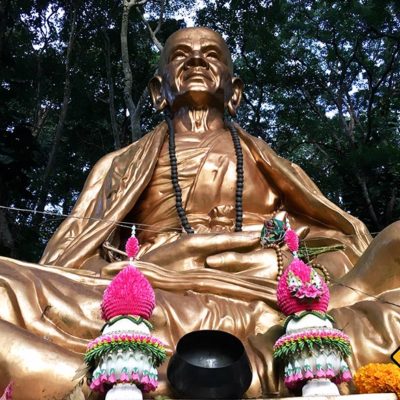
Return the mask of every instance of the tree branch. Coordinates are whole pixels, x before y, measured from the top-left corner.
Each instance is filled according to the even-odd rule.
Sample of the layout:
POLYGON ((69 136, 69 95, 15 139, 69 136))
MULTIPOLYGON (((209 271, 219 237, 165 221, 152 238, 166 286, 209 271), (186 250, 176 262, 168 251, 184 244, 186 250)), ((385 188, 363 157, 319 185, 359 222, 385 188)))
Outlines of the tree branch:
MULTIPOLYGON (((63 99, 60 110, 59 117, 52 145, 46 167, 43 174, 41 187, 36 205, 36 210, 43 211, 45 206, 49 188, 48 187, 50 176, 55 164, 57 151, 63 134, 71 93, 71 57, 76 35, 77 15, 77 10, 74 10, 72 16, 71 27, 65 61, 65 77, 63 99)), ((39 222, 43 215, 41 214, 35 214, 35 223, 39 223, 39 222)))
POLYGON ((121 25, 121 52, 122 62, 124 77, 124 88, 123 90, 125 103, 129 113, 130 121, 130 129, 132 137, 136 140, 140 138, 142 132, 135 132, 136 127, 135 126, 133 117, 135 113, 136 108, 132 96, 132 85, 133 79, 129 61, 128 38, 127 40, 128 30, 129 13, 132 6, 137 4, 135 0, 124 0, 123 5, 123 11, 121 25))
POLYGON ((152 41, 159 51, 160 53, 163 49, 163 48, 162 44, 159 41, 156 36, 155 31, 153 31, 149 23, 145 18, 142 11, 141 13, 138 7, 137 10, 141 18, 148 30, 152 41))
POLYGON ((166 2, 166 0, 161 0, 161 4, 160 15, 158 23, 156 28, 154 31, 155 36, 159 31, 161 28, 162 24, 164 21, 164 17, 166 2))
POLYGON ((104 55, 105 59, 106 71, 107 76, 109 93, 108 100, 110 119, 111 125, 114 141, 114 149, 121 149, 121 144, 118 126, 116 119, 115 107, 114 102, 114 83, 112 74, 111 59, 111 53, 110 40, 107 31, 103 27, 102 31, 104 42, 105 51, 104 55))

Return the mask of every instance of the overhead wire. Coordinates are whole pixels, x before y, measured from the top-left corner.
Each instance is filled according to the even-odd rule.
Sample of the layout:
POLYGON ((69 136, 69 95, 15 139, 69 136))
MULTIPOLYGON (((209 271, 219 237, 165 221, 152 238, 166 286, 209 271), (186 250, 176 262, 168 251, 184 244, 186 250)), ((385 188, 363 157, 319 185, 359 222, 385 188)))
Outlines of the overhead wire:
MULTIPOLYGON (((152 227, 152 225, 134 222, 122 221, 110 220, 101 218, 89 217, 75 216, 71 214, 66 214, 55 212, 34 210, 23 208, 6 206, 0 205, 0 209, 17 212, 24 212, 36 214, 37 213, 50 216, 58 217, 71 218, 83 220, 88 220, 100 222, 104 222, 112 224, 119 227, 126 228, 132 230, 133 226, 142 231, 158 233, 164 232, 167 230, 154 230, 146 228, 148 227, 152 227)), ((332 279, 331 282, 343 287, 345 287, 351 290, 362 294, 366 296, 374 299, 379 302, 387 304, 400 308, 400 304, 384 300, 375 295, 366 292, 354 287, 345 284, 336 280, 332 279)), ((182 232, 182 230, 177 228, 168 228, 168 230, 173 230, 178 232, 182 232)), ((375 235, 380 232, 375 232, 370 235, 375 235)), ((216 232, 216 234, 220 233, 222 234, 226 232, 216 232)), ((345 236, 356 236, 354 235, 342 235, 345 236)))
MULTIPOLYGON (((139 230, 146 232, 161 233, 168 231, 175 231, 182 234, 182 229, 170 227, 158 230, 153 229, 149 229, 146 227, 153 227, 154 225, 135 222, 124 221, 112 220, 101 218, 90 217, 76 216, 72 214, 67 214, 55 212, 44 211, 34 210, 23 208, 6 206, 0 205, 0 209, 3 209, 16 212, 24 212, 34 214, 39 214, 51 216, 93 221, 109 223, 120 227, 130 229, 134 226, 139 230)), ((356 236, 355 234, 345 234, 341 237, 351 237, 356 236)), ((370 232, 371 236, 376 236, 380 232, 370 232)), ((226 232, 222 231, 220 232, 214 232, 214 234, 225 234, 226 232)))

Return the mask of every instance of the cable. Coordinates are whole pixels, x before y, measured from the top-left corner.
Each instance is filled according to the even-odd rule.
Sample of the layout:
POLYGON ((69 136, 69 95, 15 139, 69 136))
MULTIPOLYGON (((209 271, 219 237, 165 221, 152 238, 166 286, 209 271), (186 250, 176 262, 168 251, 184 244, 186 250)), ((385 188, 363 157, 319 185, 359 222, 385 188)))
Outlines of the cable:
POLYGON ((353 291, 358 292, 364 295, 372 298, 382 303, 384 303, 395 306, 400 308, 400 304, 395 303, 388 301, 380 299, 379 297, 368 293, 356 288, 350 286, 339 282, 334 280, 331 280, 331 282, 337 284, 337 285, 345 287, 353 291))
MULTIPOLYGON (((44 211, 38 211, 29 209, 14 207, 4 206, 0 205, 0 209, 3 209, 11 211, 25 212, 34 214, 38 213, 39 214, 52 216, 85 220, 91 220, 101 222, 105 222, 113 224, 120 227, 125 228, 132 229, 132 226, 136 226, 140 230, 146 232, 161 233, 167 231, 175 231, 182 234, 182 229, 169 227, 171 228, 159 230, 153 230, 140 227, 152 227, 153 225, 134 222, 122 221, 109 220, 100 218, 88 217, 75 216, 71 214, 67 214, 59 213, 44 211)), ((374 237, 381 232, 370 232, 370 235, 374 237)), ((347 235, 342 235, 342 237, 353 237, 358 235, 352 234, 347 235)), ((214 232, 214 234, 224 234, 227 232, 214 232)))
MULTIPOLYGON (((9 207, 0 205, 0 208, 12 211, 25 212, 34 214, 38 213, 39 214, 60 217, 70 218, 84 220, 90 220, 94 221, 110 223, 120 227, 132 229, 132 226, 136 226, 139 229, 143 231, 154 232, 158 233, 160 232, 164 232, 164 230, 151 230, 140 227, 151 227, 152 225, 133 222, 121 221, 109 220, 100 218, 88 217, 75 216, 71 214, 67 214, 59 213, 44 211, 37 211, 28 209, 13 207, 9 207)), ((177 228, 168 228, 168 230, 173 230, 181 233, 181 230, 177 228)))
MULTIPOLYGON (((143 224, 132 222, 117 221, 98 218, 88 217, 81 217, 75 216, 68 214, 57 213, 45 211, 38 211, 27 209, 15 207, 11 207, 5 206, 0 205, 0 209, 5 209, 5 210, 22 212, 35 213, 52 216, 78 219, 87 220, 99 221, 104 222, 111 223, 123 228, 127 228, 131 230, 133 226, 135 226, 142 231, 153 232, 158 233, 165 232, 165 230, 152 230, 145 228, 140 228, 141 226, 146 227, 153 226, 148 224, 143 224)), ((400 308, 400 304, 395 303, 380 299, 379 297, 368 293, 361 290, 342 283, 335 280, 331 280, 331 282, 367 296, 376 300, 382 303, 388 304, 400 308)), ((182 229, 172 228, 167 229, 177 231, 181 233, 182 229)), ((375 232, 370 235, 375 235, 380 232, 375 232)), ((225 232, 215 232, 215 234, 223 233, 225 232)), ((354 235, 343 235, 346 236, 356 236, 354 235)))

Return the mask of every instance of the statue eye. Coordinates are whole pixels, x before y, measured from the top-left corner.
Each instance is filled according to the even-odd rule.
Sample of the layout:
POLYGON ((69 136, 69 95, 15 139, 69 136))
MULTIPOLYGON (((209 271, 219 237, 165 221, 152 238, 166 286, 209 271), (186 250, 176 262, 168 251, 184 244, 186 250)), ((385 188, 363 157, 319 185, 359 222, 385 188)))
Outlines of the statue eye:
POLYGON ((170 61, 175 61, 184 59, 186 57, 186 53, 181 50, 177 50, 179 51, 174 52, 170 59, 170 61))
POLYGON ((219 56, 217 52, 215 51, 210 51, 206 54, 206 58, 217 59, 218 61, 219 57, 219 56))

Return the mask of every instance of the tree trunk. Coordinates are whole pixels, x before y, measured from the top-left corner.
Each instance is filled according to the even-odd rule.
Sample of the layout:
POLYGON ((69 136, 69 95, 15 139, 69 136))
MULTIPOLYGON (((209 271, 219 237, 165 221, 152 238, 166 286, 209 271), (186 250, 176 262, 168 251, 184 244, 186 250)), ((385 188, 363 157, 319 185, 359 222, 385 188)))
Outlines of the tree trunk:
POLYGON ((12 257, 16 257, 16 248, 14 239, 10 229, 9 226, 8 220, 3 209, 0 209, 0 242, 1 246, 10 250, 9 256, 12 257))
MULTIPOLYGON (((36 210, 43 211, 46 203, 48 192, 48 185, 51 173, 54 167, 59 144, 63 134, 70 98, 71 90, 71 56, 75 38, 76 24, 76 11, 74 11, 72 16, 71 27, 68 44, 66 58, 66 65, 65 69, 66 73, 63 98, 60 113, 52 146, 44 173, 42 179, 42 183, 36 207, 36 210)), ((36 214, 35 219, 36 222, 42 218, 42 214, 36 214)))
POLYGON ((114 140, 114 147, 116 150, 121 148, 121 144, 120 135, 116 118, 114 99, 114 85, 111 66, 111 55, 110 42, 109 37, 106 30, 102 30, 103 35, 105 47, 105 60, 107 77, 109 89, 109 101, 108 99, 109 107, 110 119, 112 132, 114 140))
POLYGON ((141 131, 140 127, 135 120, 135 115, 136 107, 133 101, 132 96, 132 74, 129 61, 128 39, 127 38, 128 30, 129 14, 131 7, 136 4, 134 1, 124 0, 123 5, 123 10, 121 28, 121 52, 124 77, 124 98, 127 109, 129 113, 130 122, 130 126, 132 141, 138 140, 141 136, 141 131))
POLYGON ((32 135, 38 139, 48 115, 49 111, 49 107, 43 108, 42 105, 42 81, 43 77, 42 58, 43 49, 38 53, 37 64, 37 76, 36 99, 36 103, 35 112, 33 118, 33 124, 32 135))
POLYGON ((360 186, 362 195, 364 199, 370 216, 372 221, 375 225, 378 231, 382 229, 382 227, 378 219, 373 205, 371 200, 366 182, 365 178, 360 172, 356 172, 355 175, 356 179, 360 186))
POLYGON ((385 213, 385 223, 388 224, 392 222, 393 220, 393 214, 396 203, 398 200, 397 196, 396 198, 397 192, 397 187, 395 186, 391 189, 390 193, 390 197, 387 203, 385 213))
POLYGON ((10 4, 10 0, 0 0, 0 67, 2 66, 4 45, 7 28, 7 20, 8 8, 10 4))

